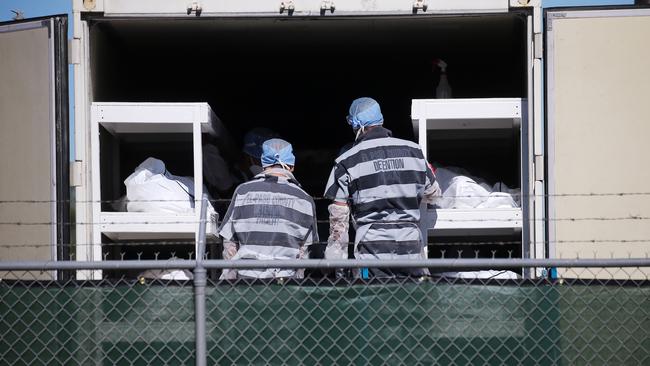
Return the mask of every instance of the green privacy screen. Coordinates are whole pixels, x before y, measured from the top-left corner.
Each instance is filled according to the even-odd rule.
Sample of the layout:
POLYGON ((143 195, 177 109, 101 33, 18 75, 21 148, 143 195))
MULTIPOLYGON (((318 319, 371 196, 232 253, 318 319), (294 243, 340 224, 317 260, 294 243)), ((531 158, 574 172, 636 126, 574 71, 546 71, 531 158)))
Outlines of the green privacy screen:
MULTIPOLYGON (((545 282, 489 282, 485 284, 405 281, 380 284, 324 285, 221 283, 207 288, 208 364, 411 364, 567 364, 646 364, 650 362, 650 288, 646 283, 576 284, 552 285, 545 282)), ((70 283, 0 282, 0 364, 194 364, 194 303, 192 282, 141 284, 134 281, 70 283)))

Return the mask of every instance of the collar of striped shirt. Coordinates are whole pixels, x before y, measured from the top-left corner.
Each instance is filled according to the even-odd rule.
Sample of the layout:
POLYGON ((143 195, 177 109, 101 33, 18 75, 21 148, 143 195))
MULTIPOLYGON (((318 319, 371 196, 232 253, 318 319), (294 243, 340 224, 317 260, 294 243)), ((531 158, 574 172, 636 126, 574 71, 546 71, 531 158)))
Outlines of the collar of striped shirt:
POLYGON ((355 141, 355 145, 363 141, 381 138, 392 137, 392 132, 382 126, 374 126, 373 128, 369 129, 358 137, 359 138, 355 141))
POLYGON ((299 183, 291 172, 285 169, 279 168, 266 168, 263 172, 256 175, 253 179, 273 179, 277 180, 283 178, 288 181, 297 185, 300 186, 299 183))

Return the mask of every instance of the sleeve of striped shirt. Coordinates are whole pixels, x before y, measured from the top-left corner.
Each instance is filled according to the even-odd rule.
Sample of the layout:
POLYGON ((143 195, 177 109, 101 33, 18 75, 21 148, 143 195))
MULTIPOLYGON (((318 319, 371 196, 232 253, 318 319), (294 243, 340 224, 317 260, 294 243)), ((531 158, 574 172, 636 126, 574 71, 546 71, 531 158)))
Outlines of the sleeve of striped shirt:
POLYGON ((316 208, 315 204, 312 199, 311 201, 312 209, 312 224, 310 228, 309 234, 307 236, 305 241, 305 245, 309 245, 320 242, 319 241, 319 239, 317 223, 316 208))
POLYGON ((237 195, 237 191, 235 192, 232 199, 223 221, 219 229, 219 235, 225 239, 229 241, 237 241, 235 233, 233 229, 233 217, 237 195))
POLYGON ((347 203, 349 199, 349 191, 350 177, 348 173, 344 167, 340 164, 336 164, 336 166, 332 170, 326 186, 324 197, 332 200, 340 202, 347 203))
POLYGON ((318 227, 317 222, 316 207, 314 202, 312 200, 313 212, 313 224, 312 235, 312 239, 311 243, 319 243, 318 227))

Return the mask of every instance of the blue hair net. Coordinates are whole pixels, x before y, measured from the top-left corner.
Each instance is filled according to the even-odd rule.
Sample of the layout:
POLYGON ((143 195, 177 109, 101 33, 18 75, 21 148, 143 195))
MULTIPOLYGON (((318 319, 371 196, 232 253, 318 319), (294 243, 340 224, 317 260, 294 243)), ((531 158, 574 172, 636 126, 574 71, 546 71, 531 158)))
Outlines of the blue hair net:
POLYGON ((292 145, 285 140, 274 138, 264 142, 262 148, 263 152, 261 158, 262 166, 266 167, 274 165, 282 165, 295 166, 295 157, 292 151, 292 145))
POLYGON ((364 127, 376 125, 381 125, 383 122, 383 116, 381 112, 379 104, 374 99, 366 97, 355 99, 350 107, 347 120, 354 130, 364 127))
POLYGON ((279 135, 273 131, 267 128, 262 128, 258 127, 248 131, 244 137, 244 142, 243 151, 250 156, 257 159, 260 159, 262 154, 262 146, 265 141, 275 137, 279 137, 279 135))

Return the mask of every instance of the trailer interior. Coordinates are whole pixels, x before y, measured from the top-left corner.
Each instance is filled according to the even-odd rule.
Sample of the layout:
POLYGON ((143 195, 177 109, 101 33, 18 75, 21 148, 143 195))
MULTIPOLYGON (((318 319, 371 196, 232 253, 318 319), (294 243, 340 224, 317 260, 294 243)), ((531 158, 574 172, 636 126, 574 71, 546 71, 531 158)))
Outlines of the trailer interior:
MULTIPOLYGON (((293 144, 297 159, 296 176, 306 191, 316 198, 321 197, 332 165, 341 147, 353 141, 354 136, 345 119, 350 102, 359 96, 371 96, 380 102, 386 125, 396 137, 414 140, 410 111, 412 99, 434 98, 440 72, 433 64, 438 57, 448 63, 447 75, 455 98, 527 98, 526 13, 512 12, 505 14, 449 16, 352 17, 182 18, 116 18, 98 17, 89 19, 92 102, 208 102, 230 133, 236 144, 240 145, 244 134, 253 127, 269 127, 293 144)), ((459 166, 490 182, 500 181, 515 189, 521 185, 521 138, 519 128, 505 131, 440 131, 429 137, 428 159, 437 166, 459 166)), ((103 199, 115 199, 126 193, 122 181, 149 155, 165 160, 169 171, 176 175, 192 175, 191 153, 190 137, 176 136, 173 141, 162 141, 154 135, 101 142, 103 151, 120 144, 120 167, 113 174, 103 199)), ((452 239, 461 242, 476 241, 461 256, 474 256, 477 249, 480 257, 496 257, 521 256, 521 244, 503 245, 478 245, 495 238, 472 237, 452 239)), ((432 257, 441 257, 441 250, 454 250, 462 247, 444 244, 451 238, 430 239, 432 257)), ((327 220, 327 201, 317 200, 319 220, 327 220)), ((328 224, 320 224, 321 241, 327 237, 328 224)), ((498 240, 521 242, 521 234, 498 240)), ((102 165, 111 166, 110 157, 102 165)))

